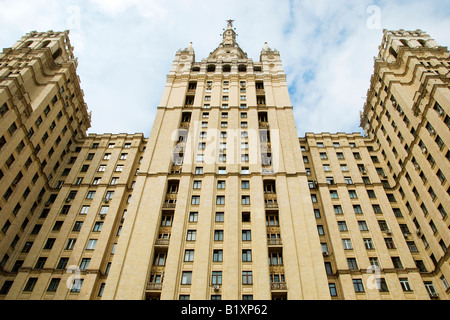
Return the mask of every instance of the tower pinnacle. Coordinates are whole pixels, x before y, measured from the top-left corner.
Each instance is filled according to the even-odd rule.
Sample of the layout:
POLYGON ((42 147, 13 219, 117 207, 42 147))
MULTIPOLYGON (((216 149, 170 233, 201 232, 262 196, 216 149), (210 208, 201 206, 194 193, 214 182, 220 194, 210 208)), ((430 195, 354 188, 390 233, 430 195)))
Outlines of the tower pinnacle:
POLYGON ((227 23, 227 27, 222 34, 223 38, 222 42, 219 45, 213 52, 211 52, 208 58, 211 59, 220 59, 227 60, 235 58, 242 59, 246 59, 247 57, 246 53, 242 51, 242 50, 236 42, 236 38, 237 34, 234 30, 233 25, 234 20, 228 18, 227 23))

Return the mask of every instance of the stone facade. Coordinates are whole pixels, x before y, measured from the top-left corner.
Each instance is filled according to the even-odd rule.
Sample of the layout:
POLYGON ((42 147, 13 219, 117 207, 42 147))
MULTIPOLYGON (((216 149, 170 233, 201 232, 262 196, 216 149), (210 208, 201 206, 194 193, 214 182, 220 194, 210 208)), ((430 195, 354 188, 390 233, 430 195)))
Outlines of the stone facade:
POLYGON ((230 19, 218 47, 198 63, 192 45, 176 52, 149 138, 139 134, 88 134, 90 119, 76 73, 76 62, 66 32, 30 33, 0 55, 1 154, 0 215, 0 299, 197 299, 263 299, 449 299, 448 245, 450 241, 448 180, 449 171, 449 91, 448 84, 449 52, 423 32, 385 31, 361 119, 366 136, 356 133, 309 133, 298 139, 286 81, 279 52, 265 44, 258 62, 248 58, 236 42, 236 35, 230 19))

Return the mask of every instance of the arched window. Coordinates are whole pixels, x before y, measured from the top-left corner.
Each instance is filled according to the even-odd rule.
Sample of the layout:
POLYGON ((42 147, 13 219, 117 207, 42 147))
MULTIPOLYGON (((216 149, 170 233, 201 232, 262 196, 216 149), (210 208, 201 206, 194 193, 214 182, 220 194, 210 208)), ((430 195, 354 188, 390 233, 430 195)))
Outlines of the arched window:
POLYGON ((389 52, 396 60, 397 57, 397 52, 392 48, 394 47, 390 47, 389 52))
POLYGON ((62 52, 61 48, 59 48, 53 53, 52 57, 54 61, 55 60, 59 57, 61 56, 62 52))
POLYGON ((49 40, 47 40, 42 43, 41 48, 45 48, 49 45, 51 41, 49 40))
POLYGON ((426 41, 422 39, 418 39, 417 41, 424 47, 426 47, 426 41))
POLYGON ((21 47, 21 48, 25 48, 30 47, 33 42, 34 41, 28 40, 30 41, 26 41, 21 47))
POLYGON ((222 70, 224 72, 230 72, 231 70, 231 66, 227 64, 225 65, 223 65, 222 70))
POLYGON ((207 72, 214 72, 215 70, 215 65, 210 64, 210 65, 207 66, 207 72))

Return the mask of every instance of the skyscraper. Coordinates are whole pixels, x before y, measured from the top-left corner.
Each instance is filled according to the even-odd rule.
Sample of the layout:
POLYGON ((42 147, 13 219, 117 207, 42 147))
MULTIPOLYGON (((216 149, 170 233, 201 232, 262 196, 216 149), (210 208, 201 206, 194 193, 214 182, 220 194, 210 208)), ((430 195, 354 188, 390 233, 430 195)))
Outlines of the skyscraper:
POLYGON ((264 44, 258 61, 254 61, 238 46, 232 20, 228 20, 220 45, 206 58, 196 62, 192 44, 176 53, 149 138, 139 134, 86 134, 90 120, 76 73, 76 64, 66 32, 30 33, 0 55, 1 154, 0 272, 0 299, 212 299, 246 300, 258 299, 448 299, 450 270, 448 264, 449 224, 446 213, 450 208, 448 189, 449 160, 448 141, 450 96, 448 85, 449 52, 421 31, 385 31, 361 119, 365 133, 307 133, 305 137, 298 138, 280 53, 264 44))

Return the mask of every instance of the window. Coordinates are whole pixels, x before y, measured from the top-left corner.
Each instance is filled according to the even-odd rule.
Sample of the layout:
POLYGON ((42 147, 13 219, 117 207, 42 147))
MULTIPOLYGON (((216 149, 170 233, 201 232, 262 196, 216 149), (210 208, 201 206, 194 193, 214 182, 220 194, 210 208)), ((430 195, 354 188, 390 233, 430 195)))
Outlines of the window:
POLYGON ((89 258, 82 258, 81 262, 80 267, 81 270, 85 270, 88 269, 91 259, 89 258))
POLYGON ((225 189, 225 181, 223 180, 219 180, 217 183, 217 189, 225 189))
POLYGON ((321 235, 325 235, 324 228, 322 225, 317 225, 318 234, 321 235))
POLYGON ((347 250, 353 249, 352 246, 351 240, 349 239, 342 239, 343 247, 346 251, 347 250))
POLYGON ((335 214, 343 214, 342 206, 340 205, 334 205, 333 208, 334 206, 334 210, 335 214))
POLYGON ((223 230, 215 230, 214 233, 214 241, 223 241, 223 234, 224 236, 223 230))
POLYGON ((364 292, 364 289, 362 279, 353 279, 353 285, 356 293, 363 292, 364 292))
POLYGON ((86 194, 86 199, 93 199, 95 195, 95 191, 88 191, 87 196, 86 194))
POLYGON ((88 205, 83 205, 80 212, 81 215, 84 215, 88 213, 90 206, 88 205))
POLYGON ((244 205, 249 205, 250 203, 250 196, 242 196, 241 199, 241 204, 244 205))
POLYGON ((184 262, 193 262, 194 258, 194 250, 190 249, 186 250, 185 249, 184 262))
POLYGON ((37 283, 38 278, 29 278, 27 284, 26 283, 25 287, 23 291, 29 292, 33 291, 34 288, 36 283, 37 283))
POLYGON ((189 230, 188 229, 187 234, 186 240, 189 241, 195 241, 196 239, 196 230, 189 230))
POLYGON ((223 250, 220 250, 218 249, 213 251, 213 262, 222 262, 223 260, 223 250))
POLYGON ((345 221, 338 221, 338 225, 339 231, 348 231, 347 226, 345 221))
POLYGON ((198 220, 198 212, 190 212, 189 217, 189 222, 197 222, 198 220))
POLYGON ((242 230, 242 241, 251 241, 251 230, 242 230))
POLYGON ((253 284, 252 277, 252 271, 242 271, 242 284, 244 285, 248 285, 253 284))
POLYGON ((275 251, 273 252, 269 252, 269 264, 270 266, 279 265, 283 265, 282 251, 275 251))
POLYGON ((374 249, 374 246, 371 238, 365 238, 363 239, 364 243, 364 244, 366 248, 367 249, 369 250, 374 249))
POLYGON ((52 278, 49 285, 47 289, 47 292, 56 292, 57 289, 59 285, 61 279, 59 278, 52 278))
POLYGON ((216 199, 216 205, 224 205, 225 203, 225 196, 217 196, 216 199))
POLYGON ((374 190, 367 190, 367 191, 369 198, 376 198, 376 196, 374 190))
POLYGON ((360 214, 364 213, 362 211, 362 209, 360 205, 353 205, 355 215, 356 214, 360 214))
POLYGON ((389 291, 387 285, 386 280, 383 278, 378 278, 376 279, 378 290, 381 292, 387 292, 389 291))
POLYGON ((224 222, 224 212, 216 212, 215 217, 215 222, 224 222))
POLYGON ((72 231, 80 231, 83 224, 83 221, 76 221, 73 227, 72 231))
POLYGON ((403 290, 403 291, 408 292, 408 291, 412 291, 412 289, 409 283, 408 278, 399 278, 399 281, 403 290))
POLYGON ((192 271, 183 271, 181 275, 181 284, 191 284, 192 276, 192 271))
POLYGON ((200 196, 192 196, 191 200, 191 204, 194 205, 198 205, 200 201, 200 196))
POLYGON ((222 284, 222 271, 213 271, 212 274, 212 284, 214 285, 218 285, 222 284))
POLYGON ((103 224, 103 222, 95 222, 93 229, 93 232, 100 232, 102 228, 103 224))
POLYGON ((36 263, 34 268, 37 269, 42 269, 44 266, 46 262, 47 258, 45 257, 39 257, 36 263))
POLYGON ((330 195, 331 199, 339 199, 338 193, 337 190, 330 190, 330 195))
POLYGON ((350 199, 355 199, 359 198, 357 196, 357 194, 355 190, 351 190, 347 191, 349 192, 350 199))
POLYGON ((337 295, 337 291, 335 283, 329 283, 329 288, 330 294, 332 297, 336 297, 337 295))
POLYGON ((241 188, 244 189, 250 189, 250 184, 248 180, 244 180, 242 181, 241 182, 241 188))
POLYGON ((193 189, 201 189, 202 181, 194 181, 193 184, 193 189))
POLYGON ((401 262, 400 257, 391 257, 392 263, 393 261, 394 268, 399 269, 403 269, 402 263, 401 262))
POLYGON ((75 244, 76 240, 77 239, 71 238, 70 237, 67 241, 65 248, 65 250, 72 250, 75 244))
POLYGON ((252 251, 248 249, 244 249, 246 250, 242 250, 242 262, 251 262, 252 260, 252 251))
POLYGON ((200 162, 198 163, 204 162, 204 154, 198 154, 196 157, 196 162, 200 162))
POLYGON ((96 246, 97 240, 98 239, 89 239, 86 249, 87 250, 94 250, 96 246))
POLYGON ((395 249, 395 245, 392 238, 386 238, 384 239, 386 244, 386 245, 388 249, 395 249))

